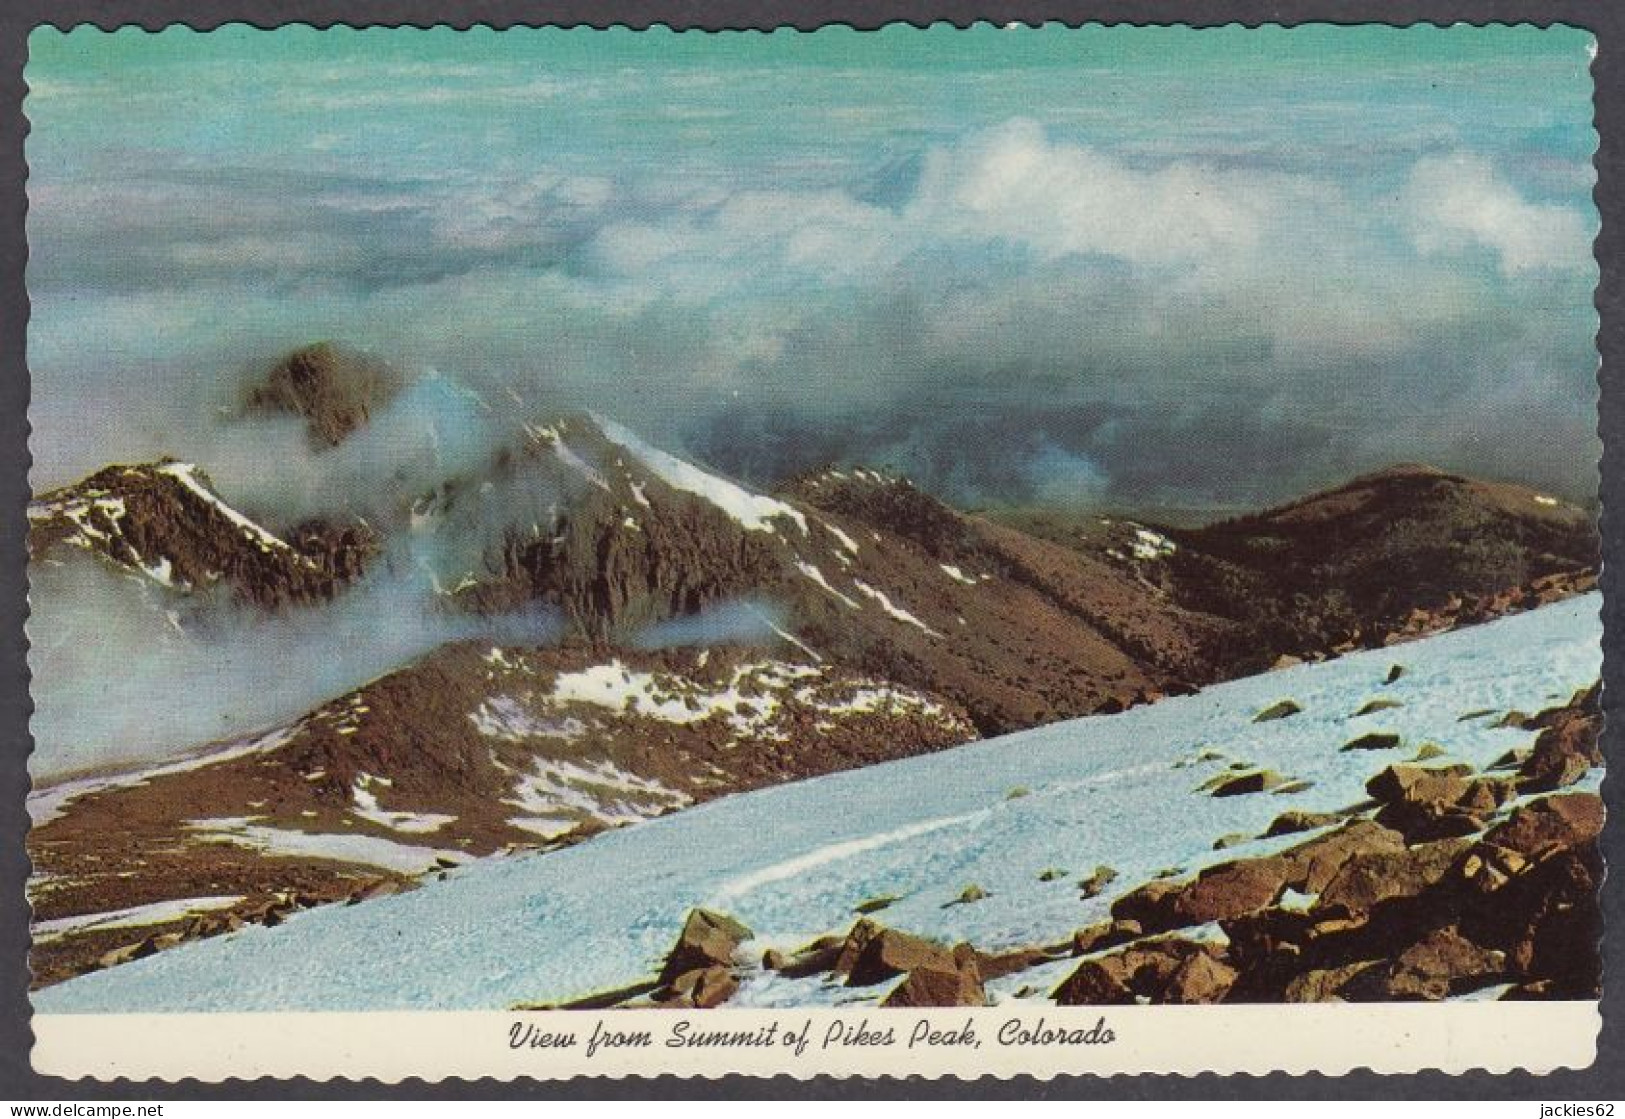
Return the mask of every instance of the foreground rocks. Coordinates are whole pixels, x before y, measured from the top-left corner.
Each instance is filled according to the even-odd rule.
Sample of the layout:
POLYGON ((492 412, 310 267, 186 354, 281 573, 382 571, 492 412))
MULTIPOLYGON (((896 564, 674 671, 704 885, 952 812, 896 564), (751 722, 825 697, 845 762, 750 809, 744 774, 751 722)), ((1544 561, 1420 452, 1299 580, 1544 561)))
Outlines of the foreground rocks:
MULTIPOLYGON (((1521 793, 1551 779, 1578 780, 1569 771, 1596 753, 1601 718, 1593 689, 1563 707, 1519 720, 1540 736, 1515 773, 1479 773, 1465 765, 1388 764, 1366 784, 1372 800, 1339 813, 1281 813, 1267 835, 1305 835, 1274 854, 1217 863, 1191 876, 1157 876, 1115 897, 1108 918, 1080 929, 1066 942, 987 953, 967 944, 948 945, 884 924, 871 913, 790 953, 772 948, 750 962, 750 930, 726 915, 692 910, 657 979, 607 1005, 716 1006, 728 1001, 750 975, 769 970, 787 978, 819 978, 889 1007, 981 1006, 990 1001, 986 984, 1070 958, 1078 962, 1063 979, 1012 987, 1018 997, 1047 994, 1060 1005, 1199 1004, 1229 1002, 1437 1001, 1499 986, 1504 998, 1590 999, 1600 994, 1602 800, 1591 792, 1521 793)), ((1104 865, 1078 883, 1084 901, 1111 889, 1117 872, 1104 865)))

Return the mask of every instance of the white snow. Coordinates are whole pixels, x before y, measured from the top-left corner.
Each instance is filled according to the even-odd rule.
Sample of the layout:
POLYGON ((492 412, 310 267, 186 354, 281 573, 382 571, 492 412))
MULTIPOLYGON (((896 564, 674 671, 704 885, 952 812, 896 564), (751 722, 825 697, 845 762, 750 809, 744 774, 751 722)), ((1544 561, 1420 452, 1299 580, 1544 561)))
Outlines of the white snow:
POLYGON ((1135 538, 1130 544, 1131 550, 1136 558, 1143 560, 1153 560, 1173 554, 1178 548, 1172 541, 1163 535, 1147 529, 1136 527, 1135 538))
POLYGON ((1558 505, 1559 503, 1555 498, 1545 495, 1535 495, 1533 500, 1538 504, 1549 507, 1558 505))
POLYGON ((978 585, 978 580, 965 574, 957 565, 945 564, 939 564, 940 569, 951 578, 966 585, 974 586, 978 585))
POLYGON ((883 610, 895 620, 914 626, 931 636, 940 638, 942 634, 932 628, 910 612, 894 604, 885 593, 860 580, 854 580, 854 584, 859 591, 880 604, 883 610))
POLYGON ((830 584, 820 569, 814 565, 798 559, 795 564, 798 570, 805 576, 831 595, 853 610, 862 610, 861 605, 855 600, 836 589, 830 584))
POLYGON ((585 816, 613 825, 635 822, 660 814, 664 810, 692 803, 688 795, 622 769, 606 759, 583 765, 565 760, 538 758, 533 772, 521 774, 512 796, 503 801, 523 811, 524 818, 539 825, 564 818, 560 813, 577 813, 572 823, 585 816))
POLYGON ((273 750, 287 742, 298 726, 280 728, 259 736, 223 746, 206 748, 178 760, 148 768, 113 774, 78 777, 43 786, 30 793, 26 802, 32 825, 37 827, 58 817, 68 804, 79 797, 112 789, 142 785, 153 779, 203 768, 252 754, 273 750))
POLYGON ((403 844, 381 838, 357 834, 325 834, 282 829, 260 825, 236 817, 192 821, 186 826, 197 832, 200 841, 229 843, 255 850, 273 857, 292 857, 330 860, 371 866, 407 874, 418 874, 435 868, 441 860, 460 863, 468 861, 469 856, 463 852, 403 844))
POLYGON ((819 522, 837 539, 845 550, 854 556, 858 554, 859 548, 857 543, 852 537, 837 526, 827 521, 819 522))
POLYGON ((770 522, 775 518, 786 518, 794 521, 804 533, 808 533, 805 515, 781 501, 749 492, 736 484, 706 472, 685 461, 645 444, 629 430, 607 419, 595 416, 595 420, 607 438, 642 461, 645 466, 672 488, 697 495, 719 508, 749 531, 774 532, 777 528, 770 522))
POLYGON ((276 549, 291 550, 288 544, 224 502, 196 477, 197 467, 193 464, 181 462, 171 462, 156 467, 158 472, 174 478, 196 496, 208 504, 240 529, 264 551, 276 549))
POLYGON ((392 784, 391 780, 362 772, 357 777, 352 788, 352 796, 355 806, 352 810, 353 815, 390 829, 409 834, 423 834, 439 830, 458 818, 454 815, 382 810, 372 789, 375 785, 387 788, 392 784))
MULTIPOLYGON (((33 996, 36 1010, 115 1012, 503 1008, 521 1001, 555 1001, 632 982, 655 971, 691 907, 720 899, 768 945, 850 927, 858 901, 884 892, 901 896, 884 914, 889 925, 953 943, 965 938, 985 949, 1055 942, 1105 915, 1116 896, 1169 866, 1198 868, 1302 842, 1302 833, 1212 852, 1213 839, 1233 831, 1257 836, 1283 810, 1333 811, 1364 798, 1364 782, 1380 767, 1409 758, 1423 739, 1442 744, 1449 758, 1482 767, 1535 734, 1458 718, 1475 709, 1540 711, 1595 680, 1600 668, 1600 596, 1590 595, 1471 629, 1236 681, 1113 715, 1075 720, 927 755, 720 799, 556 852, 479 863, 449 880, 360 906, 319 908, 284 926, 205 940, 44 989, 33 996), (1237 760, 1314 782, 1305 793, 1214 798, 1194 791, 1205 779, 1237 760), (1384 679, 1395 662, 1408 672, 1384 689, 1406 705, 1350 724, 1348 716, 1384 679), (1405 746, 1395 751, 1340 751, 1352 736, 1376 728, 1401 733, 1405 746), (1103 862, 1121 872, 1112 890, 1080 902, 1075 880, 1103 862), (1304 707, 1292 718, 1254 725, 1255 711, 1288 695, 1304 707), (975 904, 944 906, 973 881, 990 895, 975 904), (1055 882, 1037 880, 1048 866, 1070 871, 1055 882), (1223 758, 1195 763, 1206 750, 1223 758)), ((859 990, 775 977, 751 981, 734 1002, 800 1005, 881 998, 889 985, 859 990)), ((1031 985, 1043 996, 1067 964, 998 985, 998 999, 1031 985)))
POLYGON ((163 924, 195 914, 229 907, 243 900, 243 895, 224 895, 166 900, 117 910, 58 918, 38 922, 32 925, 30 931, 34 942, 43 942, 78 933, 110 929, 142 927, 163 924))

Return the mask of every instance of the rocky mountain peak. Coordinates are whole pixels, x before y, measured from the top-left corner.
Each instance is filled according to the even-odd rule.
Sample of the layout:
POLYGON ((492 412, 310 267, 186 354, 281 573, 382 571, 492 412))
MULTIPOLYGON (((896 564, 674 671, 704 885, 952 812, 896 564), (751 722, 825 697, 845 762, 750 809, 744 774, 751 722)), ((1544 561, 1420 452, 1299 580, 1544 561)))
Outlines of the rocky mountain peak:
POLYGON ((76 484, 43 494, 29 505, 30 548, 39 559, 85 552, 118 569, 177 593, 205 591, 219 584, 229 585, 239 597, 265 607, 330 598, 346 583, 357 576, 378 545, 364 525, 335 526, 323 521, 306 522, 288 539, 266 528, 225 502, 201 467, 168 458, 153 463, 109 466, 76 484))
POLYGON ((310 442, 318 448, 336 446, 402 390, 406 379, 399 370, 368 353, 325 340, 293 351, 274 364, 261 382, 250 389, 248 401, 249 410, 287 413, 305 418, 310 442))

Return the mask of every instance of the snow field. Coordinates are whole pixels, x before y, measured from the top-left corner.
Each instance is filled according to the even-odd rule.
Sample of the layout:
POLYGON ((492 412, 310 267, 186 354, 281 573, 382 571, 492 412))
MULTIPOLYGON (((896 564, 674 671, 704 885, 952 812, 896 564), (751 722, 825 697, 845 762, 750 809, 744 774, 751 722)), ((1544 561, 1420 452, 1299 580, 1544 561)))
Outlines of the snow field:
MULTIPOLYGON (((496 1009, 524 1001, 556 1001, 631 982, 654 971, 693 905, 718 905, 751 926, 759 937, 751 951, 850 927, 856 903, 882 893, 902 896, 877 919, 911 932, 988 949, 1052 942, 1105 915, 1114 896, 1171 867, 1185 871, 1302 842, 1303 833, 1213 852, 1213 840, 1228 833, 1259 834, 1283 810, 1337 810, 1365 798, 1363 783, 1383 766, 1410 759, 1424 741, 1480 768, 1534 734, 1461 716, 1477 710, 1533 712, 1565 701, 1600 672, 1599 596, 1589 596, 1416 643, 1248 678, 1115 715, 1075 720, 927 755, 718 800, 553 853, 483 863, 418 891, 353 907, 313 909, 274 929, 254 927, 56 985, 33 996, 39 1011, 496 1009), (1197 786, 1237 762, 1313 783, 1294 795, 1207 796, 1197 786), (1099 864, 1114 866, 1120 877, 1103 896, 1081 902, 1076 882, 1099 864), (1348 740, 1375 730, 1399 733, 1404 745, 1394 750, 1341 751, 1348 740), (1286 697, 1302 705, 1302 714, 1255 724, 1255 713, 1286 697), (1353 711, 1379 694, 1404 706, 1354 718, 1353 711), (974 904, 949 904, 972 882, 989 894, 974 904), (1382 685, 1393 663, 1408 669, 1396 684, 1382 685), (1068 871, 1053 882, 1038 881, 1048 867, 1068 871)), ((774 976, 748 982, 735 1003, 795 1005, 877 999, 886 985, 863 992, 774 976)), ((994 985, 996 998, 1050 982, 1035 972, 994 985)))

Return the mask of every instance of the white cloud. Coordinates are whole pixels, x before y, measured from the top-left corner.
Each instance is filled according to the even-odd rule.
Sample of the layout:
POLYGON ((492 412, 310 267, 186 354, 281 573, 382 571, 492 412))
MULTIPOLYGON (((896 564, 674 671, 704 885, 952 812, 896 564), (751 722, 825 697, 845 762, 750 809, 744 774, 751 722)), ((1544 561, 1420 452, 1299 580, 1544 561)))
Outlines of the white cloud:
POLYGON ((1592 231, 1586 218, 1573 208, 1527 201, 1481 156, 1459 153, 1448 156, 1425 157, 1416 163, 1402 197, 1417 250, 1430 255, 1453 254, 1484 247, 1496 253, 1501 271, 1510 278, 1527 272, 1589 270, 1592 266, 1592 231))

